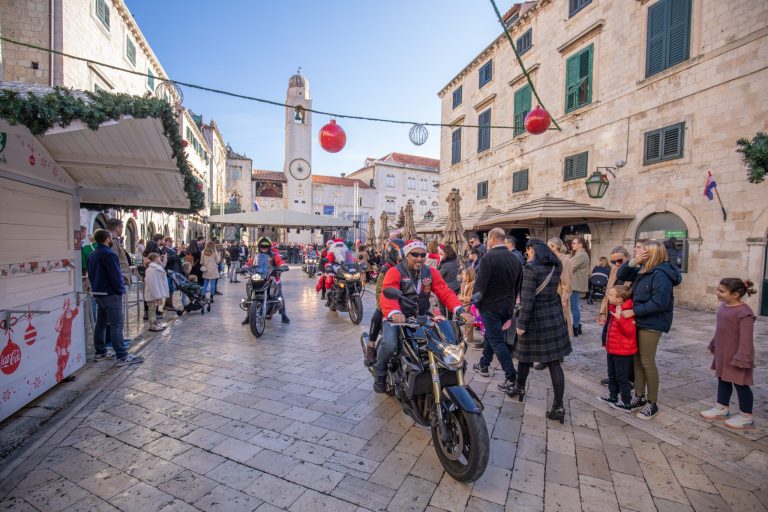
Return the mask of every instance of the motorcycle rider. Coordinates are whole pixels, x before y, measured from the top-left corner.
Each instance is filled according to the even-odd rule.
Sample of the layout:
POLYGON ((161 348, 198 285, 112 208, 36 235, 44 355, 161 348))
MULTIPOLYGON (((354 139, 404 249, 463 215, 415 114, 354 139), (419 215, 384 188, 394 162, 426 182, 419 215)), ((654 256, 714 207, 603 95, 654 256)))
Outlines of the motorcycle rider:
POLYGON ((382 327, 383 315, 381 309, 380 298, 383 288, 384 278, 389 269, 400 263, 402 254, 401 252, 405 243, 402 239, 396 238, 388 242, 385 252, 386 262, 382 266, 377 277, 375 297, 376 297, 376 308, 372 316, 370 328, 370 337, 365 333, 362 335, 366 346, 365 361, 365 366, 369 367, 376 363, 375 344, 382 327))
POLYGON ((460 315, 467 322, 473 321, 473 317, 465 311, 456 295, 447 285, 437 269, 425 266, 425 260, 427 256, 427 247, 422 241, 406 241, 402 251, 404 260, 388 270, 384 278, 382 289, 393 288, 400 289, 405 297, 415 302, 417 307, 400 303, 397 299, 389 299, 381 292, 380 303, 383 317, 387 319, 382 326, 383 337, 376 354, 376 375, 373 386, 374 392, 385 393, 387 368, 390 357, 397 351, 399 340, 399 329, 393 324, 405 322, 407 317, 427 314, 430 308, 430 294, 434 293, 442 304, 456 315, 460 315))
MULTIPOLYGON (((261 237, 258 241, 257 246, 258 253, 254 258, 253 265, 258 265, 259 256, 263 254, 269 255, 267 267, 270 271, 273 267, 281 267, 284 263, 277 250, 273 248, 273 245, 269 238, 265 237, 261 237)), ((275 278, 278 285, 277 290, 277 298, 279 298, 281 302, 281 306, 279 312, 282 318, 282 323, 287 324, 291 322, 286 313, 285 299, 283 301, 282 288, 279 277, 275 278)), ((246 326, 249 322, 248 314, 246 314, 246 318, 241 324, 246 326)))
POLYGON ((326 278, 325 274, 328 261, 328 255, 330 248, 333 244, 335 240, 328 240, 325 245, 324 249, 321 251, 320 256, 319 266, 320 274, 319 278, 316 284, 316 292, 321 292, 321 300, 326 300, 326 288, 325 284, 326 278))
POLYGON ((337 238, 329 243, 326 255, 327 263, 325 268, 326 272, 321 278, 323 282, 319 282, 317 286, 322 286, 322 293, 321 298, 326 300, 328 291, 333 287, 335 276, 342 263, 350 263, 351 253, 343 238, 337 238))

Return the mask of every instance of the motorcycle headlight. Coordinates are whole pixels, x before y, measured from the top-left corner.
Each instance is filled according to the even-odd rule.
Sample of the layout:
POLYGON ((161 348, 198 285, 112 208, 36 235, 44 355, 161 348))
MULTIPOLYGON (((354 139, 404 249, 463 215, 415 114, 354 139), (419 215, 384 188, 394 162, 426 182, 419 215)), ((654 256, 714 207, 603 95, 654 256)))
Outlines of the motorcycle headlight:
POLYGON ((466 345, 465 344, 457 345, 444 343, 440 343, 438 346, 437 354, 443 364, 448 367, 453 368, 459 368, 463 363, 466 345))
POLYGON ((262 274, 256 273, 251 275, 251 280, 255 282, 263 281, 264 280, 264 276, 262 274))
POLYGON ((360 277, 360 273, 358 272, 356 273, 345 273, 343 274, 345 279, 350 280, 355 279, 359 279, 360 277))

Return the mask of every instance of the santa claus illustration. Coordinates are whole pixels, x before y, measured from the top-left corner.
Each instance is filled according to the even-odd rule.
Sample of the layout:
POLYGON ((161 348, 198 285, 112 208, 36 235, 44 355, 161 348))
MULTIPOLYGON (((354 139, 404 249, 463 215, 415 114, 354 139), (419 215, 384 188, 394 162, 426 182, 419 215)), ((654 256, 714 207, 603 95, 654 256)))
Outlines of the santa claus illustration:
POLYGON ((56 379, 59 383, 64 377, 64 371, 67 365, 70 353, 72 329, 72 324, 79 312, 79 308, 71 309, 71 298, 66 298, 63 305, 63 311, 57 322, 56 330, 59 334, 55 345, 55 349, 58 357, 56 379))

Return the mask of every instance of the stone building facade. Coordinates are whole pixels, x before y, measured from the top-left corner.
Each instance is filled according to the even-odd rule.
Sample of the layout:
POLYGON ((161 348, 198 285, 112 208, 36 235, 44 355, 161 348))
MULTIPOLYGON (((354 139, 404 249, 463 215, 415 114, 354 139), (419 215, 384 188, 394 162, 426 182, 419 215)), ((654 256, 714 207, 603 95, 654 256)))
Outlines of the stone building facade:
MULTIPOLYGON (((736 150, 735 140, 768 129, 768 3, 761 0, 714 2, 703 0, 663 0, 604 2, 593 0, 541 0, 514 7, 507 15, 509 28, 540 97, 562 129, 540 135, 504 128, 459 128, 463 125, 521 126, 526 111, 536 104, 508 41, 501 34, 439 92, 443 122, 457 127, 443 130, 441 144, 441 197, 453 188, 461 190, 463 214, 490 205, 505 211, 546 194, 635 215, 634 220, 565 228, 561 234, 590 233, 594 262, 616 245, 632 246, 636 237, 677 238, 680 263, 684 266, 684 282, 676 291, 679 302, 696 307, 715 308, 714 290, 720 278, 728 276, 748 277, 761 287, 762 312, 768 314, 768 282, 765 277, 768 206, 765 184, 751 185, 736 150), (589 199, 584 180, 600 166, 616 167, 617 162, 625 164, 607 176, 611 183, 603 199, 589 199), (712 172, 728 214, 725 221, 717 200, 709 201, 703 194, 708 171, 712 172)), ((761 308, 759 299, 749 301, 758 312, 761 308)), ((544 236, 542 232, 530 229, 530 235, 544 236)))
MULTIPOLYGON (((138 96, 157 95, 177 104, 180 99, 173 87, 159 87, 167 75, 123 0, 54 0, 50 1, 15 0, 0 2, 0 33, 11 39, 50 48, 76 56, 134 71, 130 73, 37 50, 28 49, 5 41, 0 42, 2 80, 36 83, 88 91, 104 90, 111 93, 125 93, 138 96)), ((188 144, 185 150, 190 164, 203 182, 207 198, 205 208, 196 215, 171 215, 145 211, 112 210, 107 216, 121 217, 131 235, 128 239, 131 251, 139 238, 146 238, 161 231, 181 241, 207 234, 208 228, 203 222, 222 185, 226 157, 223 138, 216 128, 206 137, 203 133, 202 119, 180 106, 178 120, 182 137, 188 144)), ((89 234, 103 224, 106 215, 87 210, 81 210, 81 223, 89 234)))

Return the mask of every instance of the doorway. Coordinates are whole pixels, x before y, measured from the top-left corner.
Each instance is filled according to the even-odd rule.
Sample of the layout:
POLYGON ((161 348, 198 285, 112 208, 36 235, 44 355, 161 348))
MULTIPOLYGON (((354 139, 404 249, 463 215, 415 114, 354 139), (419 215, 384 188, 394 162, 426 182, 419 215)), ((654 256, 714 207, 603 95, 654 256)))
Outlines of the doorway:
POLYGON ((761 301, 760 316, 768 316, 768 245, 766 245, 765 254, 764 272, 763 275, 761 295, 762 299, 761 301))

